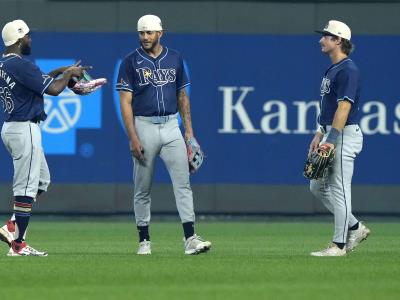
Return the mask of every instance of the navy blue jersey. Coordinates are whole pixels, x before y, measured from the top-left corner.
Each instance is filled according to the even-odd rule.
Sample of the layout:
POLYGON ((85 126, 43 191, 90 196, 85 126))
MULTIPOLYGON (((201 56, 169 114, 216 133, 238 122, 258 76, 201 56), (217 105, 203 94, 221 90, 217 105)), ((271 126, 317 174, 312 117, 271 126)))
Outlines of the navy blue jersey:
POLYGON ((325 73, 320 88, 321 99, 320 106, 321 110, 319 118, 319 123, 322 125, 332 125, 333 119, 338 106, 338 101, 349 101, 352 105, 347 120, 346 125, 358 123, 358 118, 360 91, 360 77, 358 68, 352 60, 347 58, 338 63, 331 65, 325 73))
POLYGON ((6 121, 26 121, 34 119, 43 120, 47 117, 44 111, 44 105, 43 94, 54 79, 48 75, 44 74, 39 68, 30 61, 15 54, 4 56, 0 59, 0 94, 6 121))
POLYGON ((147 55, 143 49, 139 48, 126 56, 123 60, 120 66, 118 78, 116 86, 116 90, 120 90, 132 92, 134 97, 132 106, 135 116, 162 116, 174 114, 178 111, 177 100, 177 91, 191 84, 184 69, 182 57, 177 51, 164 47, 160 55, 156 58, 147 55))

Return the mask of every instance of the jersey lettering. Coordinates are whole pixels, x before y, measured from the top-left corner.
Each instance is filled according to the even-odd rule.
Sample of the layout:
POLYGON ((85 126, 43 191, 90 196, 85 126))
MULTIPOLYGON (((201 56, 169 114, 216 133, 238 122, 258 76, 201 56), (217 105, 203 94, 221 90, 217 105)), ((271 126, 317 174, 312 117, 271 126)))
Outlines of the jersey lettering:
POLYGON ((0 70, 0 78, 2 78, 12 90, 15 85, 15 82, 13 81, 11 81, 11 77, 3 70, 0 70))
POLYGON ((171 82, 175 82, 176 78, 176 70, 171 68, 169 69, 160 69, 152 70, 148 67, 144 67, 144 68, 135 69, 139 77, 139 85, 142 86, 150 84, 155 87, 159 87, 171 82))

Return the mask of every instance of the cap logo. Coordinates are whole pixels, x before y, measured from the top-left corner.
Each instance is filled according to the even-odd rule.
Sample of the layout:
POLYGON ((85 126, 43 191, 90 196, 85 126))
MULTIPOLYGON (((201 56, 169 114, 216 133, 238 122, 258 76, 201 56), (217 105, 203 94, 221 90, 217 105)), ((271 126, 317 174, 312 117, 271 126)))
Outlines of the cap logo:
POLYGON ((18 33, 23 33, 23 32, 22 28, 18 28, 17 32, 18 30, 18 33))

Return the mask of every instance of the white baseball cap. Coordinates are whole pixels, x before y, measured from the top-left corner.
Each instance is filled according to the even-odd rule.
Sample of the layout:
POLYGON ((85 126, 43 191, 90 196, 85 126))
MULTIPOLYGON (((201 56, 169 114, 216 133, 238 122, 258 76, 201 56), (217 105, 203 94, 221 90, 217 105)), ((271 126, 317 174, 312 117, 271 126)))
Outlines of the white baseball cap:
POLYGON ((5 46, 10 46, 16 43, 19 39, 24 37, 25 35, 29 33, 30 30, 26 23, 22 20, 15 20, 10 22, 9 22, 3 27, 2 32, 2 38, 5 46))
POLYGON ((138 22, 137 27, 138 32, 143 31, 163 31, 161 19, 157 16, 153 15, 146 15, 139 18, 138 22))
POLYGON ((319 33, 332 35, 337 36, 350 41, 351 37, 351 31, 349 27, 344 23, 340 21, 334 20, 330 20, 325 26, 323 30, 318 30, 315 32, 319 33))

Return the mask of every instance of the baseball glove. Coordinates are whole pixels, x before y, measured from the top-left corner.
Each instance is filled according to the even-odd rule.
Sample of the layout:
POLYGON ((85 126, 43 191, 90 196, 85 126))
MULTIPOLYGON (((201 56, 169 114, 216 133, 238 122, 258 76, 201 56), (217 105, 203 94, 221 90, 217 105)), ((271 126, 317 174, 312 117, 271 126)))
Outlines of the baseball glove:
POLYGON ((90 94, 95 91, 107 82, 107 79, 103 78, 93 79, 92 78, 86 71, 83 71, 83 75, 82 78, 73 77, 70 81, 68 85, 68 86, 75 94, 82 95, 86 95, 90 94))
POLYGON ((203 162, 204 158, 204 154, 200 147, 200 146, 197 141, 194 137, 185 140, 187 149, 188 160, 189 164, 189 169, 190 173, 194 173, 199 169, 203 162))
POLYGON ((309 154, 306 161, 304 168, 303 174, 305 178, 312 179, 319 179, 323 177, 324 170, 329 167, 333 160, 335 155, 335 150, 326 145, 323 144, 315 151, 309 154))

